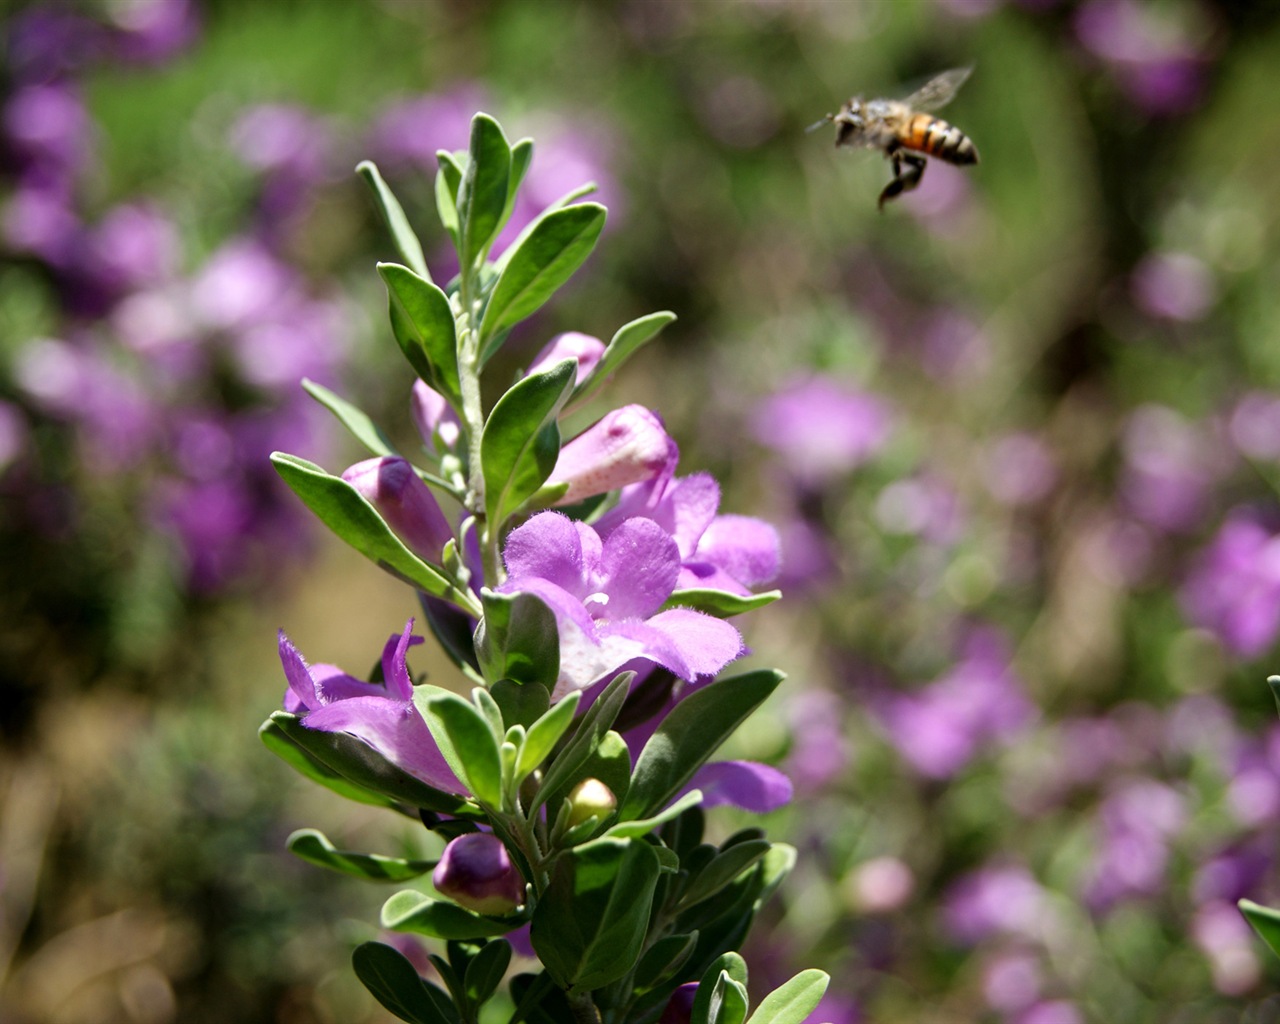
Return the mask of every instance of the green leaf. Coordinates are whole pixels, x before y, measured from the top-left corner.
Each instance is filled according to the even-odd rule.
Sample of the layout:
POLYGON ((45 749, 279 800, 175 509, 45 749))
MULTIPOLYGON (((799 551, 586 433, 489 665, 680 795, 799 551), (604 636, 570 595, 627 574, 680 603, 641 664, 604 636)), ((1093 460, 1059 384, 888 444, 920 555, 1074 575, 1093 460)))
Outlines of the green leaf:
POLYGON ((604 226, 606 215, 605 207, 593 203, 583 203, 544 214, 503 267, 489 299, 480 328, 481 364, 497 350, 492 341, 503 331, 529 316, 539 308, 564 284, 589 256, 604 226))
POLYGON ((607 830, 604 836, 616 838, 631 838, 647 834, 666 822, 677 817, 690 807, 699 804, 702 799, 702 791, 694 789, 655 815, 645 819, 620 822, 607 830))
POLYGON ((736 595, 725 591, 710 589, 691 588, 673 592, 662 606, 662 610, 681 607, 700 611, 718 618, 725 619, 766 606, 782 597, 781 591, 775 590, 747 596, 736 595))
POLYGON ((442 290, 408 268, 394 263, 378 263, 377 268, 387 288, 393 311, 393 329, 398 343, 417 375, 456 405, 461 405, 457 358, 457 338, 453 311, 448 298, 442 290))
POLYGON ((700 981, 690 1015, 690 1024, 719 1024, 719 1012, 724 1003, 726 989, 730 982, 744 987, 747 983, 747 965, 737 952, 726 952, 717 958, 704 972, 700 981))
POLYGON ((503 919, 488 917, 470 911, 450 902, 434 899, 414 890, 404 890, 392 896, 384 903, 381 914, 381 925, 393 931, 408 932, 444 939, 473 939, 503 935, 521 925, 524 919, 519 916, 503 919))
POLYGON ((534 152, 534 141, 527 137, 519 140, 511 146, 511 169, 509 178, 507 199, 502 218, 502 224, 505 225, 509 220, 514 208, 520 188, 531 162, 534 152))
POLYGON ((431 278, 420 241, 410 225, 401 205, 384 180, 375 164, 367 160, 357 164, 356 170, 373 192, 376 204, 391 234, 393 242, 402 261, 419 276, 430 282, 431 278))
POLYGON ((529 728, 517 762, 516 773, 518 778, 523 779, 537 769, 553 750, 555 745, 569 728, 581 697, 581 693, 575 692, 553 705, 536 721, 529 728))
POLYGON ((553 470, 559 453, 559 435, 556 419, 571 391, 577 365, 576 359, 568 358, 557 363, 547 371, 527 376, 515 384, 494 406, 483 429, 481 441, 481 454, 485 484, 485 503, 491 529, 498 529, 507 515, 538 490, 553 470))
POLYGON ((610 729, 627 697, 634 672, 624 672, 615 677, 582 717, 572 738, 554 759, 528 813, 532 814, 553 794, 560 790, 568 780, 574 776, 598 747, 602 739, 610 729))
POLYGON ((542 600, 530 593, 499 594, 485 588, 481 594, 484 615, 476 631, 476 652, 486 680, 491 684, 503 679, 541 687, 548 692, 554 687, 559 673, 559 641, 557 621, 553 612, 542 600))
POLYGON ((457 207, 461 236, 460 257, 463 270, 479 265, 502 224, 503 214, 507 207, 508 190, 512 167, 511 148, 500 126, 492 117, 479 112, 472 120, 468 160, 457 195, 457 207))
POLYGON ((444 993, 422 979, 407 958, 390 946, 375 942, 367 942, 353 950, 352 963, 356 975, 382 1006, 398 1018, 411 1024, 457 1024, 459 1017, 444 993))
POLYGON ((784 677, 775 670, 762 670, 714 682, 696 691, 676 705, 648 741, 636 763, 631 788, 618 819, 625 821, 645 816, 669 802, 724 741, 777 687, 784 677))
POLYGON ((467 966, 464 978, 464 985, 467 997, 473 1006, 479 1007, 492 996, 505 975, 512 957, 512 947, 506 940, 498 939, 486 944, 476 955, 467 966))
POLYGON ((802 1024, 819 1003, 829 983, 829 976, 821 970, 809 969, 799 973, 767 996, 748 1020, 748 1024, 802 1024))
POLYGON ((322 832, 312 829, 302 829, 291 834, 285 844, 288 850, 309 863, 345 874, 373 881, 402 882, 429 872, 435 867, 436 861, 411 860, 337 850, 322 832))
POLYGON ((373 806, 396 808, 396 800, 354 783, 322 762, 292 741, 275 721, 268 718, 259 729, 259 735, 265 746, 301 775, 348 799, 373 806))
POLYGON ((564 988, 576 987, 583 991, 600 988, 626 975, 638 960, 648 926, 653 894, 659 873, 658 858, 646 842, 601 839, 574 848, 557 859, 550 884, 533 913, 531 942, 553 978, 564 988))
POLYGON ((1246 899, 1240 899, 1237 905, 1254 929, 1264 940, 1275 955, 1280 956, 1280 911, 1256 903, 1246 899))
POLYGON ((499 750, 500 738, 494 735, 484 715, 465 699, 453 693, 439 693, 426 697, 418 687, 414 695, 414 701, 451 769, 483 805, 496 810, 502 807, 502 777, 499 750))
POLYGON ((409 550, 390 528, 377 511, 354 487, 339 477, 332 476, 315 464, 288 454, 276 452, 270 458, 277 472, 300 499, 337 535, 384 570, 429 595, 449 599, 465 608, 470 599, 442 574, 409 550))
POLYGON ((437 210, 442 224, 452 239, 455 249, 460 248, 459 219, 457 205, 457 197, 462 178, 462 167, 451 152, 440 150, 437 154, 439 168, 435 181, 435 195, 437 210))
POLYGON ((302 385, 305 391, 333 413, 352 435, 376 456, 397 456, 398 452, 384 433, 364 411, 321 385, 304 377, 302 385))
POLYGON ((691 876, 681 899, 682 906, 692 906, 715 894, 755 864, 769 852, 771 844, 763 839, 742 842, 726 848, 712 859, 702 870, 691 876))
MULTIPOLYGON (((490 691, 502 711, 504 722, 508 728, 519 724, 527 730, 547 712, 550 705, 550 695, 546 688, 538 685, 526 685, 507 680, 500 680, 491 687, 490 691)), ((521 744, 522 751, 525 744, 521 744)))
POLYGON ((606 347, 599 362, 588 377, 578 386, 573 397, 574 403, 583 400, 591 395, 637 351, 677 317, 667 310, 650 314, 630 322, 618 330, 606 347))
POLYGON ((640 960, 635 972, 635 990, 641 994, 659 985, 670 978, 685 964, 695 948, 697 937, 697 931, 687 934, 669 935, 653 944, 640 960))
POLYGON ((408 805, 454 816, 473 818, 478 816, 478 808, 464 797, 437 790, 392 764, 360 740, 342 733, 331 733, 305 727, 300 717, 278 710, 269 718, 278 732, 330 770, 360 787, 408 805))

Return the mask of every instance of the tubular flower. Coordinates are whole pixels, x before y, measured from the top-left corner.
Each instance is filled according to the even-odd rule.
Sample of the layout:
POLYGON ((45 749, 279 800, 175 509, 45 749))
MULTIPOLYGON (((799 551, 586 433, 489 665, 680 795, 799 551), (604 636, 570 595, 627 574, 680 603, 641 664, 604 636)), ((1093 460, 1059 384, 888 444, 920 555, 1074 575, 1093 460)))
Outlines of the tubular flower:
POLYGON ((562 448, 547 485, 568 483, 568 490, 555 504, 570 505, 589 497, 653 479, 673 465, 679 453, 675 443, 667 434, 659 417, 641 405, 628 405, 609 413, 562 448))
POLYGON ((461 425, 456 413, 445 398, 421 380, 416 380, 413 385, 411 395, 411 415, 424 443, 438 451, 454 449, 460 437, 461 425))
POLYGON ((302 717, 304 726, 326 732, 346 733, 360 740, 390 762, 411 775, 444 792, 461 793, 466 791, 446 762, 428 728, 412 700, 413 689, 406 662, 408 648, 422 639, 412 635, 413 620, 409 620, 402 635, 389 638, 381 657, 385 685, 363 682, 328 664, 309 666, 281 630, 279 637, 279 652, 288 685, 284 698, 284 710, 302 717))
POLYGON ((525 900, 525 883, 502 842, 491 833, 473 832, 455 838, 449 842, 433 872, 432 881, 437 890, 466 908, 486 915, 506 915, 516 909, 525 900))
POLYGON ((406 460, 396 457, 379 457, 360 462, 345 470, 341 477, 349 483, 376 508, 392 529, 413 551, 426 560, 439 564, 444 543, 453 538, 452 528, 433 495, 406 460))
POLYGON ((682 572, 678 542, 657 522, 637 517, 620 523, 604 538, 591 527, 554 512, 543 512, 510 533, 503 552, 509 579, 499 588, 502 593, 529 592, 543 601, 556 616, 560 647, 560 671, 552 699, 583 689, 634 659, 654 661, 685 681, 717 672, 744 651, 741 637, 733 625, 687 608, 660 609, 675 588, 682 572))
POLYGON ((578 332, 568 332, 555 336, 538 354, 526 373, 531 374, 549 369, 558 362, 567 358, 575 358, 578 362, 575 384, 580 384, 589 376, 598 364, 606 348, 605 344, 597 338, 578 332))

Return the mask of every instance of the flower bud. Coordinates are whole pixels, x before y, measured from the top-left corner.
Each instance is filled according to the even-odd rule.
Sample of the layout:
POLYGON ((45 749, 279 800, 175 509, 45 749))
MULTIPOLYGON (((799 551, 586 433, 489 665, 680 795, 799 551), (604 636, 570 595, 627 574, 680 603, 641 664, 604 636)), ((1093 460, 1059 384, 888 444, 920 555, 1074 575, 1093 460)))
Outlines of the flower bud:
POLYGON ((474 832, 457 837, 448 843, 433 873, 432 880, 436 889, 462 906, 478 913, 499 916, 509 914, 525 901, 525 886, 521 875, 513 864, 503 843, 490 833, 474 832))
POLYGON ((449 450, 457 444, 461 431, 460 423, 455 412, 446 399, 419 379, 414 383, 411 394, 411 415, 424 443, 430 448, 449 450))
POLYGON ((600 780, 588 777, 573 788, 568 797, 569 811, 565 827, 572 828, 594 816, 601 822, 617 809, 617 800, 615 794, 600 780))
POLYGON ((571 357, 578 361, 578 365, 575 384, 579 384, 593 371, 600 360, 606 348, 605 344, 597 338, 577 332, 568 332, 556 336, 538 353, 528 370, 528 374, 538 373, 549 369, 558 362, 571 357))
POLYGON ((448 521, 433 495, 406 460, 396 457, 380 457, 363 461, 348 468, 341 476, 376 508, 391 528, 411 550, 426 560, 438 564, 444 544, 454 536, 448 521))
POLYGON ((673 993, 657 1024, 689 1024, 692 1014, 692 1009, 698 987, 698 982, 689 982, 678 987, 673 993))
POLYGON ((569 483, 569 490, 555 504, 572 504, 592 496, 653 479, 675 461, 678 451, 674 442, 666 433, 661 421, 654 413, 639 405, 629 405, 611 412, 563 447, 547 484, 569 483))

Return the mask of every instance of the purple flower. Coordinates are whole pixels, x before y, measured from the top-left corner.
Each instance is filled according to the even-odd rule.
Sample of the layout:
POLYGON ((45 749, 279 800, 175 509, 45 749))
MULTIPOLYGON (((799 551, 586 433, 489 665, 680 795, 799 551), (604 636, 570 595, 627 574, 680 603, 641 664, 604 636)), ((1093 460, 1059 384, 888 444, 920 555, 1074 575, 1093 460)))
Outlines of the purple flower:
POLYGON ((648 481, 623 488, 617 506, 601 517, 595 528, 604 539, 631 517, 643 517, 657 522, 676 542, 681 562, 676 589, 716 589, 740 595, 750 594, 750 588, 773 581, 779 569, 779 541, 776 529, 759 519, 734 515, 717 516, 720 494, 718 483, 706 472, 672 480, 669 471, 648 481))
POLYGON ((576 383, 580 385, 591 373, 598 364, 606 348, 604 342, 592 336, 577 332, 567 332, 556 336, 539 352, 526 372, 529 375, 547 370, 565 358, 575 358, 578 362, 576 383))
POLYGON ((357 463, 343 472, 342 477, 373 505, 396 534, 417 554, 428 562, 440 564, 443 546, 454 537, 453 530, 435 498, 409 462, 400 457, 377 457, 357 463))
POLYGON ((547 484, 568 484, 568 490, 555 504, 570 505, 596 495, 651 480, 663 473, 669 474, 678 457, 678 447, 666 432, 659 417, 641 405, 629 405, 608 413, 593 425, 563 446, 547 484))
POLYGON ((150 204, 118 205, 91 231, 89 238, 92 256, 91 271, 102 289, 114 296, 159 283, 172 277, 177 271, 180 252, 180 242, 175 225, 150 204))
POLYGON ((1200 907, 1192 921, 1191 932, 1195 942, 1209 959, 1215 988, 1227 996, 1242 996, 1257 984, 1262 974, 1261 966, 1255 953, 1256 935, 1232 902, 1213 902, 1200 907))
POLYGON ((701 804, 702 808, 729 805, 758 814, 768 813, 790 802, 793 792, 791 781, 784 773, 770 766, 751 761, 723 761, 709 763, 700 768, 686 788, 685 792, 697 789, 703 793, 701 804))
POLYGON ((420 379, 413 383, 411 395, 411 416, 426 446, 439 452, 451 449, 456 445, 461 435, 461 424, 456 413, 445 398, 420 379))
POLYGON ((967 944, 976 944, 998 933, 1005 933, 1034 938, 1045 928, 1048 908, 1044 890, 1024 866, 997 863, 963 876, 948 892, 944 906, 944 918, 949 929, 959 940, 967 944))
POLYGON ((1187 253, 1151 253, 1136 266, 1131 279, 1131 290, 1136 304, 1149 316, 1173 321, 1190 322, 1202 319, 1212 306, 1216 298, 1216 286, 1211 272, 1201 260, 1187 253))
POLYGON ((736 629, 722 620, 685 608, 659 609, 675 589, 682 570, 678 542, 659 523, 643 518, 629 518, 604 536, 586 524, 575 522, 558 513, 544 511, 513 530, 507 538, 503 555, 509 579, 498 590, 504 593, 529 592, 543 600, 556 616, 560 642, 560 673, 552 699, 586 688, 637 657, 661 665, 686 681, 716 673, 742 652, 742 640, 736 629))
POLYGON ((33 169, 46 181, 51 174, 59 181, 68 181, 74 172, 82 166, 87 157, 92 136, 90 119, 77 92, 66 84, 57 83, 26 86, 14 93, 3 108, 3 126, 9 145, 28 168, 33 169))
POLYGON ((422 640, 412 634, 413 620, 409 620, 402 635, 389 638, 382 655, 383 684, 368 683, 349 676, 333 665, 309 666, 281 630, 278 649, 288 684, 284 699, 284 710, 302 717, 304 726, 322 731, 346 733, 362 741, 391 763, 433 787, 449 793, 466 792, 446 762, 413 701, 413 688, 405 660, 410 646, 422 640))
POLYGON ((690 1024, 692 1009, 697 994, 698 982, 688 982, 678 987, 671 996, 659 1019, 657 1024, 690 1024))
POLYGON ((1056 483, 1057 471, 1047 446, 1039 439, 1027 433, 1014 433, 998 439, 985 454, 983 470, 984 479, 988 489, 995 498, 1007 505, 1016 507, 1035 503, 1045 497, 1056 483))
POLYGON ((525 901, 525 883, 502 842, 491 833, 473 832, 454 838, 446 846, 432 876, 432 883, 438 891, 468 909, 486 915, 507 915, 525 901))
POLYGON ((840 700, 829 691, 808 689, 792 695, 788 710, 790 730, 796 739, 785 763, 786 770, 802 792, 810 793, 826 786, 843 775, 852 760, 851 746, 842 726, 843 708, 840 700))
POLYGON ((444 92, 419 96, 393 104, 380 115, 373 128, 368 147, 377 162, 391 169, 412 166, 434 174, 437 168, 437 150, 452 151, 467 149, 472 112, 490 108, 489 99, 482 86, 464 81, 444 92))
POLYGON ((1125 783, 1106 799, 1099 813, 1102 841, 1085 885, 1085 901, 1095 910, 1104 911, 1129 898, 1157 893, 1164 883, 1170 841, 1183 826, 1186 818, 1185 801, 1175 790, 1151 779, 1137 779, 1125 783))
POLYGON ((1271 647, 1280 631, 1280 537, 1243 512, 1236 512, 1229 517, 1209 546, 1196 560, 1180 593, 1181 606, 1190 621, 1213 632, 1230 651, 1245 658, 1255 658, 1271 647))
POLYGON ((960 662, 948 673, 918 692, 892 695, 883 701, 877 715, 897 750, 922 774, 932 778, 949 778, 961 770, 985 745, 1010 738, 1028 724, 1034 711, 1009 663, 1009 655, 1003 637, 993 629, 975 630, 966 640, 960 662))
POLYGON ((1074 1003, 1064 1000, 1053 1000, 1036 1003, 1016 1019, 1016 1024, 1084 1024, 1084 1018, 1074 1003))
POLYGON ((1232 442, 1241 453, 1250 458, 1271 461, 1280 461, 1280 396, 1264 392, 1251 392, 1240 399, 1230 417, 1229 432, 1232 442))
POLYGON ((876 396, 856 390, 829 378, 815 376, 792 382, 763 401, 752 417, 752 431, 759 441, 779 453, 788 472, 804 486, 821 486, 855 469, 866 461, 882 447, 890 432, 890 415, 887 403, 876 396))
POLYGON ((983 989, 988 1005, 1007 1014, 1021 1010, 1031 1005, 1040 997, 1042 986, 1042 973, 1038 958, 1027 952, 1010 952, 999 955, 985 966, 983 974, 983 989))
POLYGON ((129 3, 110 5, 107 10, 119 31, 114 40, 115 55, 121 60, 145 64, 156 64, 169 59, 189 46, 197 37, 199 30, 199 16, 193 0, 130 0, 129 3))
POLYGON ((916 476, 897 480, 885 487, 877 497, 874 508, 876 519, 883 528, 890 533, 916 536, 933 545, 949 546, 959 541, 962 536, 965 516, 958 494, 949 484, 939 477, 930 473, 923 473, 916 476))
POLYGON ((1122 442, 1125 465, 1119 489, 1124 506, 1138 518, 1157 529, 1174 532, 1188 531, 1200 525, 1206 512, 1212 486, 1222 474, 1230 455, 1202 429, 1173 410, 1162 406, 1148 405, 1134 411, 1125 427, 1122 442))

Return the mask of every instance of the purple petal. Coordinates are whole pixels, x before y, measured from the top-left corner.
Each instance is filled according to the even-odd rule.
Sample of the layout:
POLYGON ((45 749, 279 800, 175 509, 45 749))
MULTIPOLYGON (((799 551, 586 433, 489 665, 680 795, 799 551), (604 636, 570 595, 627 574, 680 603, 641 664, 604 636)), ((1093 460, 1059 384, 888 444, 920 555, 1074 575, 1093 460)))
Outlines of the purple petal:
POLYGON ((660 476, 669 463, 675 444, 666 433, 660 418, 642 405, 629 405, 611 412, 565 445, 562 450, 547 484, 568 484, 568 489, 556 504, 567 505, 660 476))
POLYGON ((716 481, 708 473, 697 473, 675 481, 664 496, 663 504, 670 507, 672 520, 671 532, 679 545, 682 558, 690 558, 695 552, 704 533, 712 523, 719 506, 720 490, 716 481))
POLYGON ((562 627, 567 624, 591 636, 595 634, 595 623, 580 599, 551 582, 536 577, 517 581, 509 581, 498 589, 498 593, 516 593, 521 592, 533 594, 550 607, 562 627))
POLYGON ((581 535, 573 521, 560 513, 544 512, 536 515, 510 533, 506 539, 503 551, 504 563, 512 583, 529 578, 541 578, 572 594, 580 594, 584 586, 586 573, 581 535))
POLYGON ((305 661, 292 642, 288 639, 283 630, 278 630, 278 645, 279 655, 288 684, 284 702, 285 710, 296 714, 300 708, 310 708, 318 706, 319 702, 312 679, 305 661))
POLYGON ((555 336, 538 354, 525 374, 530 375, 548 370, 557 363, 567 358, 577 359, 576 383, 580 384, 594 370, 605 350, 606 346, 600 339, 577 332, 568 332, 555 336))
POLYGON ((726 665, 744 652, 743 641, 736 628, 726 622, 703 613, 683 608, 674 608, 649 618, 647 625, 660 631, 675 644, 692 675, 686 675, 667 665, 687 680, 692 680, 695 675, 709 675, 717 673, 726 665))
POLYGON ((422 718, 412 702, 394 700, 384 697, 366 696, 342 700, 311 712, 303 721, 304 726, 326 732, 343 732, 361 740, 393 764, 437 789, 452 793, 464 793, 465 789, 448 766, 422 718))
POLYGON ((723 591, 741 596, 749 596, 751 591, 726 571, 708 562, 697 561, 685 563, 681 568, 680 575, 676 586, 677 590, 692 589, 707 589, 723 591))
POLYGON ((313 708, 322 707, 340 701, 358 697, 367 697, 371 696, 386 699, 386 688, 379 684, 367 682, 351 676, 336 666, 329 664, 318 664, 310 667, 309 671, 315 687, 317 703, 313 708))
POLYGON ((777 769, 760 763, 745 761, 725 761, 704 765, 694 776, 686 790, 699 789, 703 792, 702 806, 706 808, 728 804, 756 813, 767 813, 788 803, 792 797, 792 785, 787 776, 777 769))
POLYGON ((609 597, 606 613, 609 619, 646 618, 658 610, 675 587, 680 568, 679 550, 671 536, 652 520, 637 518, 626 521, 610 534, 605 542, 601 558, 601 588, 609 597))
POLYGON ((756 518, 738 515, 722 515, 716 517, 709 525, 698 543, 696 557, 722 569, 740 583, 748 587, 767 583, 776 577, 780 564, 780 543, 778 533, 772 525, 756 518))
POLYGON ((382 657, 382 666, 387 695, 402 700, 411 700, 413 691, 412 681, 408 675, 407 664, 407 655, 409 647, 423 643, 423 638, 412 635, 414 621, 411 617, 407 623, 403 633, 399 635, 392 635, 384 646, 382 657))

